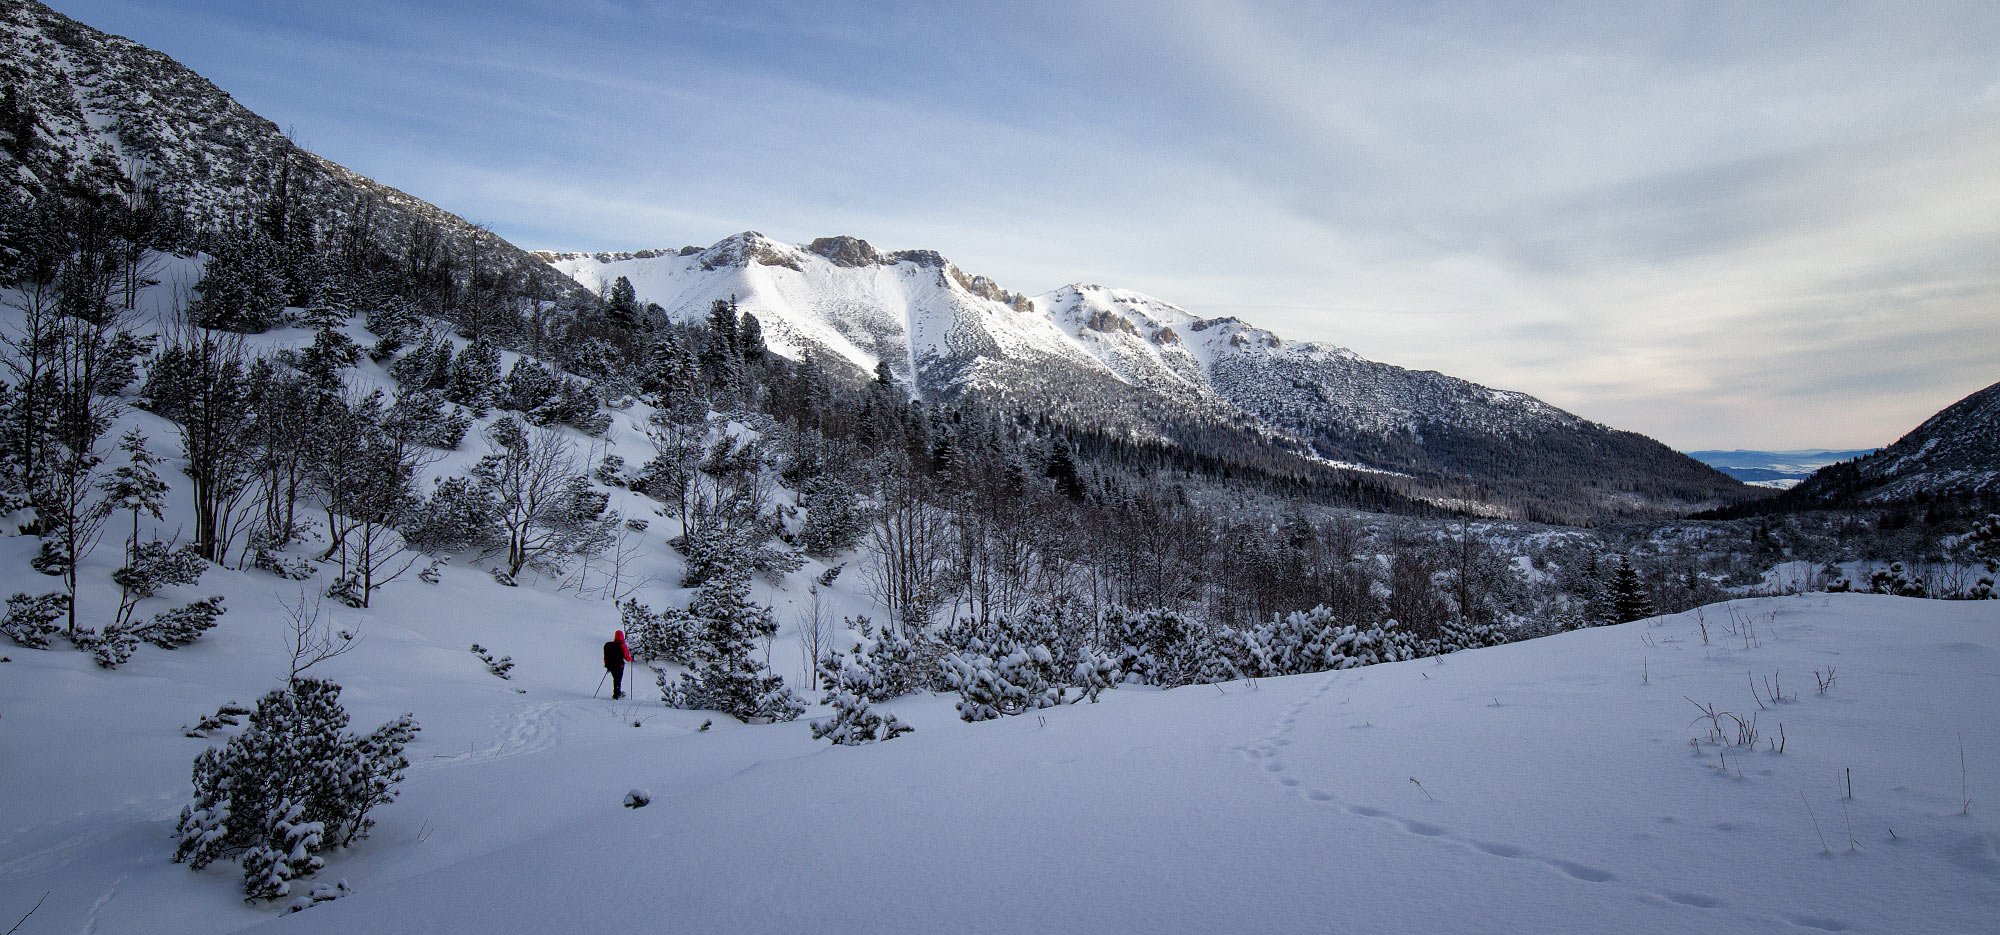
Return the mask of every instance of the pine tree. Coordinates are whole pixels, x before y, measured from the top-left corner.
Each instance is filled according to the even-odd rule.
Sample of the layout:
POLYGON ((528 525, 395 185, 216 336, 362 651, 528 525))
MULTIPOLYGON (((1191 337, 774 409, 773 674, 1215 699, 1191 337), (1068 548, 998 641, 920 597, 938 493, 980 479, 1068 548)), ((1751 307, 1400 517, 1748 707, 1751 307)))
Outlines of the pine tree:
POLYGON ((200 327, 243 333, 260 333, 278 323, 288 291, 284 267, 276 245, 259 231, 245 230, 223 238, 214 251, 195 286, 196 298, 190 309, 193 320, 200 327))
POLYGON ((654 344, 646 367, 640 381, 640 390, 653 395, 653 404, 660 410, 670 410, 683 400, 696 395, 700 372, 700 366, 694 355, 687 350, 684 339, 678 331, 670 329, 661 334, 654 344))
POLYGON ((761 363, 767 354, 767 348, 760 323, 754 315, 744 312, 740 319, 738 337, 740 355, 745 363, 753 365, 761 363))
POLYGON ((810 554, 823 557, 835 555, 855 547, 868 532, 868 518, 860 503, 858 495, 845 481, 830 475, 821 475, 806 482, 802 487, 800 499, 809 512, 798 536, 799 544, 810 554))
POLYGON ((1984 563, 1989 572, 2000 572, 2000 513, 1987 516, 1978 522, 1968 533, 1966 542, 1975 557, 1984 563))
POLYGON ((688 652, 691 671, 682 675, 678 684, 668 684, 664 675, 658 677, 664 703, 673 708, 717 710, 746 721, 759 717, 779 722, 796 718, 805 708, 778 677, 754 658, 756 640, 770 638, 777 630, 770 609, 749 601, 750 571, 746 558, 720 564, 700 586, 688 610, 692 635, 688 652))
POLYGON ((114 471, 101 486, 109 497, 107 509, 129 511, 132 516, 132 528, 127 540, 128 561, 132 550, 137 548, 140 516, 143 512, 157 521, 163 518, 164 497, 169 489, 153 470, 153 466, 163 462, 147 450, 145 436, 135 426, 122 435, 118 447, 127 454, 127 463, 114 471))
POLYGON ((708 384, 726 396, 732 396, 741 388, 743 377, 743 360, 740 339, 740 321, 733 297, 731 300, 715 300, 707 316, 708 332, 700 357, 702 373, 708 384))
POLYGON ((475 414, 481 414, 488 403, 491 390, 500 377, 498 349, 483 339, 475 340, 452 362, 445 391, 448 398, 473 410, 475 414))
POLYGON ((1613 574, 1609 590, 1609 594, 1612 622, 1620 623, 1643 619, 1655 615, 1653 605, 1637 573, 1628 562, 1621 558, 1617 569, 1613 574))
POLYGON ((636 325, 639 318, 639 307, 634 286, 626 276, 619 276, 610 287, 606 302, 606 316, 617 327, 628 329, 636 325))
POLYGON ((1046 476, 1053 479, 1057 492, 1072 501, 1079 501, 1083 498, 1085 491, 1069 446, 1064 440, 1057 439, 1052 445, 1046 476))
POLYGON ((874 711, 868 699, 852 689, 837 686, 823 697, 823 703, 831 705, 835 710, 834 717, 812 721, 810 725, 813 739, 828 739, 835 745, 858 745, 889 740, 914 730, 891 713, 885 716, 874 711))

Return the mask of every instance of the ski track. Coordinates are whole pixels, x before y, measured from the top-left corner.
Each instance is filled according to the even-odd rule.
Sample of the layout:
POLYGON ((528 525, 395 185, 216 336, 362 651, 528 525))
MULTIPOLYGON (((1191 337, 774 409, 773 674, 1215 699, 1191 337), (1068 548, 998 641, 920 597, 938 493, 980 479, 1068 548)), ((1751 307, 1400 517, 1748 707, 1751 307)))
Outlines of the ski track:
MULTIPOLYGON (((1732 908, 1728 902, 1710 894, 1675 890, 1656 890, 1622 881, 1615 872, 1567 859, 1537 854, 1527 848, 1508 843, 1478 840, 1425 821, 1408 818, 1386 808, 1345 801, 1327 789, 1308 786, 1292 772, 1283 752, 1292 745, 1300 716, 1335 687, 1348 672, 1334 672, 1323 678, 1309 694, 1289 707, 1273 724, 1269 732, 1252 743, 1231 747, 1257 767, 1257 773, 1314 807, 1336 809, 1355 818, 1383 823, 1405 833, 1444 845, 1461 847, 1494 859, 1536 861, 1578 883, 1626 889, 1636 898, 1696 909, 1732 908)), ((1767 929, 1791 926, 1821 931, 1842 932, 1853 927, 1840 919, 1794 914, 1772 915, 1746 910, 1747 918, 1767 923, 1767 929)))
POLYGON ((100 812, 78 812, 69 817, 16 829, 15 833, 0 842, 0 854, 8 854, 11 858, 0 864, 0 881, 28 878, 74 863, 84 857, 91 848, 122 833, 129 824, 174 819, 185 798, 169 794, 154 797, 150 800, 132 799, 119 808, 100 812), (62 832, 80 825, 89 829, 79 833, 63 835, 53 843, 16 853, 15 849, 34 839, 62 832))
POLYGON ((80 935, 96 935, 100 913, 115 899, 119 886, 132 876, 133 870, 128 870, 107 887, 103 893, 95 900, 87 912, 84 923, 80 930, 80 935))
POLYGON ((534 754, 551 749, 559 742, 561 734, 560 709, 570 703, 562 702, 543 702, 528 705, 500 718, 495 729, 497 740, 487 746, 456 754, 439 754, 411 765, 411 771, 421 771, 440 766, 473 762, 487 762, 534 754))

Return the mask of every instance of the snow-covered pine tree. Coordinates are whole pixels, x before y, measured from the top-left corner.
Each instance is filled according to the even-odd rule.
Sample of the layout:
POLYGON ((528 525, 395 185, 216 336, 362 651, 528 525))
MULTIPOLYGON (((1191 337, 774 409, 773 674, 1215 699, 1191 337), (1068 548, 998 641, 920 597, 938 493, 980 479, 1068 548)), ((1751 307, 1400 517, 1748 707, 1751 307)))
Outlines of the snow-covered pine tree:
POLYGON ((121 587, 120 605, 113 623, 121 627, 129 624, 136 606, 140 601, 155 596, 162 587, 196 584, 208 566, 194 546, 185 545, 175 549, 170 543, 155 539, 146 543, 134 545, 128 549, 127 564, 113 573, 113 581, 121 587))
POLYGON ((516 360, 495 392, 495 404, 501 408, 526 413, 534 411, 555 395, 558 387, 557 380, 537 362, 524 355, 516 360))
POLYGON ((1983 517, 1967 534, 1966 543, 1976 558, 1983 562, 1989 572, 2000 572, 2000 513, 1983 517))
POLYGON ((242 333, 260 333, 278 323, 288 290, 277 246, 255 229, 246 228, 220 238, 194 287, 195 299, 189 310, 193 323, 203 328, 242 333))
POLYGON ((808 554, 825 557, 839 554, 855 547, 868 532, 869 518, 861 506, 858 495, 850 485, 838 477, 823 474, 806 481, 800 492, 800 500, 807 509, 807 517, 799 533, 799 543, 808 554))
POLYGON ((499 366, 500 354, 496 347, 482 339, 474 341, 452 362, 443 388, 448 399, 469 408, 476 415, 482 414, 490 401, 490 394, 500 377, 499 366))
POLYGON ((699 389, 700 367, 679 330, 669 329, 662 332, 652 346, 649 359, 640 379, 640 387, 655 407, 663 412, 673 409, 677 404, 696 395, 699 389))
POLYGON ((805 708, 779 677, 754 658, 755 641, 773 636, 777 628, 770 609, 749 601, 750 568, 741 556, 721 563, 699 588, 688 610, 690 621, 689 670, 675 683, 668 683, 663 673, 658 679, 664 703, 675 708, 717 710, 746 721, 758 718, 779 721, 795 719, 805 708))
POLYGON ((867 617, 846 619, 845 628, 857 634, 858 640, 850 650, 829 653, 818 661, 816 667, 823 684, 829 687, 841 686, 851 689, 869 702, 879 702, 941 687, 936 680, 943 648, 925 634, 885 627, 878 631, 867 617))
POLYGON ((627 276, 619 276, 609 287, 605 296, 605 310, 608 320, 618 328, 630 329, 638 323, 640 311, 634 287, 627 276))
POLYGON ((1194 621, 1175 611, 1159 609, 1141 611, 1115 606, 1104 612, 1101 624, 1105 648, 1117 655, 1119 672, 1124 680, 1138 684, 1168 686, 1190 684, 1198 677, 1198 661, 1195 651, 1199 630, 1194 621))
POLYGON ((963 648, 942 658, 941 669, 945 685, 961 694, 957 708, 963 721, 975 722, 1057 705, 1063 702, 1064 687, 1060 680, 1062 673, 1053 654, 1045 645, 1022 645, 1002 633, 989 641, 975 636, 963 648))
POLYGON ((134 426, 120 437, 118 448, 126 454, 126 464, 114 470, 101 485, 108 497, 106 508, 113 511, 129 511, 132 518, 132 527, 127 539, 128 565, 131 551, 138 547, 139 522, 142 512, 157 521, 162 519, 165 496, 169 489, 152 467, 163 462, 146 448, 146 437, 134 426))

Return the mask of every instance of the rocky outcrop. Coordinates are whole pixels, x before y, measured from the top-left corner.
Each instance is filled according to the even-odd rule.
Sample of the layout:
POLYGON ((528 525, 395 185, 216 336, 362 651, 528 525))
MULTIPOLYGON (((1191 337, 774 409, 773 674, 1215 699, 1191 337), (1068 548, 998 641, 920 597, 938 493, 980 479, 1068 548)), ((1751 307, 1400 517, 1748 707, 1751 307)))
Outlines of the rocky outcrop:
POLYGON ((851 268, 883 264, 888 261, 867 241, 849 236, 824 237, 813 240, 807 249, 812 253, 828 260, 837 266, 851 268))

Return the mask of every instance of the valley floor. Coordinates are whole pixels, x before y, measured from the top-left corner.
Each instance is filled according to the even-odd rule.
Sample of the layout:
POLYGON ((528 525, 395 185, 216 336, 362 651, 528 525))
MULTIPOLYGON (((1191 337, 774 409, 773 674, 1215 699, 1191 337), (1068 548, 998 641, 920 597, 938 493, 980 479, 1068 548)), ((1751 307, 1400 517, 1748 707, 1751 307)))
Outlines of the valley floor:
POLYGON ((178 652, 145 649, 123 670, 99 672, 82 653, 5 648, 0 689, 0 924, 49 895, 21 932, 200 933, 272 926, 290 932, 1332 932, 1990 932, 2000 902, 2000 634, 2000 602, 1947 603, 1850 594, 1764 599, 1428 660, 1249 683, 1106 692, 1102 701, 979 724, 960 724, 946 695, 893 704, 917 732, 884 744, 846 749, 811 740, 804 722, 754 727, 661 707, 644 681, 634 702, 591 698, 593 656, 611 618, 607 608, 455 571, 421 606, 426 613, 368 611, 360 649, 327 663, 361 732, 406 709, 422 722, 403 789, 367 842, 332 857, 320 880, 349 880, 356 894, 295 914, 243 903, 234 864, 195 873, 171 862, 170 828, 189 791, 188 764, 203 745, 178 729, 228 698, 251 704, 284 665, 278 623, 243 595, 214 633, 178 652), (1711 744, 1691 700, 1749 719, 1786 749, 1711 744), (464 648, 475 639, 522 661, 513 681, 494 679, 464 648), (647 808, 620 807, 633 787, 653 794, 647 808), (1818 694, 1813 670, 1836 672, 1833 688, 1818 694))

